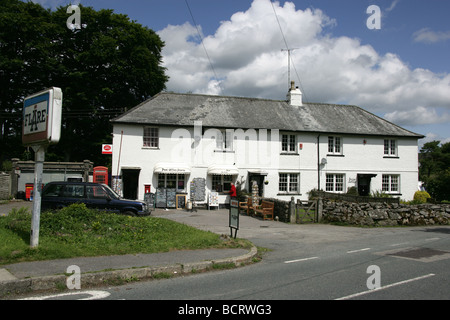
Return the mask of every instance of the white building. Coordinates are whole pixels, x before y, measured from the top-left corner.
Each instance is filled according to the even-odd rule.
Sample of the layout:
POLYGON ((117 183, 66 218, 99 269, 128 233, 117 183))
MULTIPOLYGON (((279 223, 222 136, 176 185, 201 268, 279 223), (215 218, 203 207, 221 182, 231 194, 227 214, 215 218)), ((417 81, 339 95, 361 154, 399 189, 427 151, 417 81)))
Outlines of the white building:
POLYGON ((241 182, 246 191, 251 191, 251 181, 257 181, 262 196, 288 200, 292 198, 307 199, 309 190, 319 189, 331 192, 344 193, 351 187, 356 187, 361 195, 379 191, 407 200, 412 200, 418 184, 418 142, 423 136, 409 131, 376 116, 356 106, 308 103, 302 103, 302 93, 293 85, 285 101, 190 94, 161 93, 113 120, 114 145, 112 175, 119 176, 124 197, 143 199, 145 192, 166 188, 178 194, 186 194, 186 201, 192 197, 191 182, 205 183, 203 194, 195 190, 196 203, 208 203, 211 192, 217 191, 220 204, 228 203, 230 182, 241 182))

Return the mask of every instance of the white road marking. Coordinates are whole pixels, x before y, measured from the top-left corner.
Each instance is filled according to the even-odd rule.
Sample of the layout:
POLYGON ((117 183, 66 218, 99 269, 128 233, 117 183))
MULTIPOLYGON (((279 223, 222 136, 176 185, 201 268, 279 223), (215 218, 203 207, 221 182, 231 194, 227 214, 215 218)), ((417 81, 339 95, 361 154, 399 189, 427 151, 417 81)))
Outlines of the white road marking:
POLYGON ((318 259, 320 257, 312 257, 308 258, 300 259, 296 260, 286 261, 283 263, 287 264, 300 262, 312 260, 318 259))
POLYGON ((349 251, 347 251, 348 254, 361 252, 366 251, 368 251, 372 249, 370 248, 366 248, 362 249, 355 250, 349 251))
POLYGON ((390 247, 401 246, 402 245, 406 245, 410 243, 408 242, 402 242, 404 243, 391 244, 390 247))
POLYGON ((421 280, 435 276, 435 274, 430 274, 419 277, 399 282, 385 286, 383 286, 379 288, 358 293, 350 295, 336 299, 337 300, 346 300, 361 296, 367 294, 378 291, 401 285, 412 282, 421 280))
POLYGON ((106 298, 110 296, 110 293, 105 291, 74 291, 76 292, 65 293, 53 295, 33 297, 21 299, 19 300, 43 300, 52 299, 60 297, 70 296, 83 295, 87 295, 91 297, 76 300, 97 300, 106 298))

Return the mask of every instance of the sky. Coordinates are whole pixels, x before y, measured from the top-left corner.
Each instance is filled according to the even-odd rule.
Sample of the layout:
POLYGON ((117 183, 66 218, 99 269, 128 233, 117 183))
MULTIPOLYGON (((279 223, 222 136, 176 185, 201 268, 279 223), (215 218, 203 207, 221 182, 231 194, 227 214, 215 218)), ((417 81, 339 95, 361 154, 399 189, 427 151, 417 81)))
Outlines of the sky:
POLYGON ((80 3, 97 9, 113 9, 115 13, 126 14, 132 20, 157 32, 164 42, 163 61, 170 79, 167 85, 167 91, 285 100, 290 79, 302 90, 304 102, 347 104, 356 105, 409 130, 426 136, 418 145, 435 140, 450 143, 450 24, 448 17, 450 10, 450 1, 440 0, 228 0, 32 0, 48 8, 80 3), (288 47, 291 59, 288 65, 288 47))

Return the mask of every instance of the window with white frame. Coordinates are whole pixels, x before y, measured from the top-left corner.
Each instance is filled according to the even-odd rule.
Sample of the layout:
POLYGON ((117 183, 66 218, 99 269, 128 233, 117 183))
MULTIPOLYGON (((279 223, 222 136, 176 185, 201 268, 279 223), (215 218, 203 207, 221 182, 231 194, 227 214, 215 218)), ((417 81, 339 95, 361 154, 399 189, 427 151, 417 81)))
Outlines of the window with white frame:
POLYGON ((397 157, 398 153, 397 145, 397 141, 394 139, 385 139, 384 142, 384 156, 387 157, 397 157))
POLYGON ((159 128, 151 127, 144 127, 143 142, 143 147, 146 148, 159 148, 159 128))
POLYGON ((330 136, 328 138, 328 154, 331 155, 341 155, 343 154, 342 141, 342 137, 330 136))
POLYGON ((344 183, 345 179, 345 175, 343 174, 327 174, 326 177, 326 191, 329 192, 343 192, 345 189, 344 183))
POLYGON ((216 144, 216 150, 219 151, 233 151, 234 130, 219 130, 217 131, 216 144))
POLYGON ((399 193, 400 191, 400 176, 398 175, 392 175, 384 174, 386 175, 382 175, 382 191, 386 193, 399 193))
POLYGON ((233 182, 233 178, 232 175, 213 175, 212 178, 212 189, 216 191, 217 192, 229 192, 231 189, 231 183, 233 182))
POLYGON ((279 176, 279 192, 282 193, 286 193, 299 194, 300 190, 300 177, 298 173, 280 173, 279 176))
POLYGON ((182 192, 186 190, 186 176, 183 174, 160 174, 162 173, 158 174, 158 188, 176 189, 177 191, 182 192))
POLYGON ((287 134, 282 134, 282 144, 281 142, 282 147, 282 149, 281 147, 283 153, 296 153, 296 137, 295 135, 287 134))

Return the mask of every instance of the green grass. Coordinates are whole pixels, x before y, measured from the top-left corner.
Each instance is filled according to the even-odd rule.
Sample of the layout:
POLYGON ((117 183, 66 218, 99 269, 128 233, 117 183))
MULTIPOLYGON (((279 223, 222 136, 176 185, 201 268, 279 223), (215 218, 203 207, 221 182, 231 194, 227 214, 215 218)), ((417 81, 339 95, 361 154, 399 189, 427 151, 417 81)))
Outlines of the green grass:
POLYGON ((45 212, 41 214, 39 244, 38 248, 30 248, 31 216, 27 209, 13 210, 5 217, 0 217, 0 265, 28 261, 59 259, 83 256, 95 256, 166 252, 173 250, 185 250, 228 247, 240 247, 248 245, 237 239, 230 239, 225 242, 220 239, 220 235, 196 229, 192 227, 165 219, 152 217, 133 217, 106 213, 95 210, 87 209, 83 204, 76 204, 55 212, 45 212))

